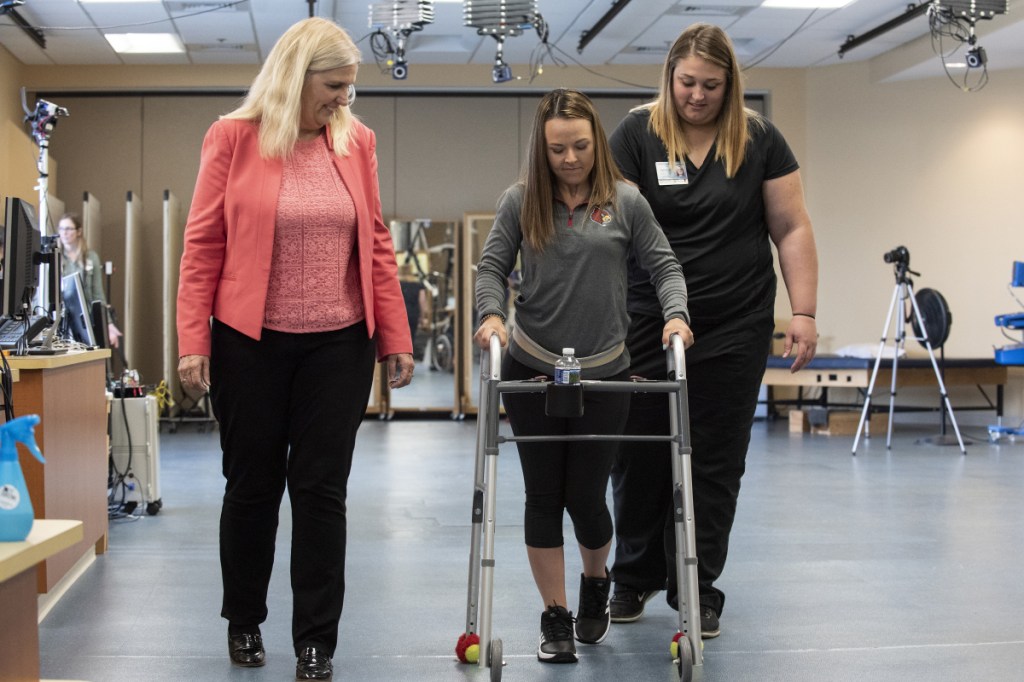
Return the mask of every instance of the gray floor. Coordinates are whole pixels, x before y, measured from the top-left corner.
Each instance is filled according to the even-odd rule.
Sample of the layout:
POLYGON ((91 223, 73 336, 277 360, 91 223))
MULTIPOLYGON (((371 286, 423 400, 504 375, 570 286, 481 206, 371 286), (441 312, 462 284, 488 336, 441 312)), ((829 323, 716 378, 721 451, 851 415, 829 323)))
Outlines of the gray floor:
MULTIPOLYGON (((758 422, 755 427, 728 567, 720 585, 729 593, 720 638, 706 642, 703 681, 1020 680, 1024 649, 1024 443, 987 444, 983 428, 966 429, 980 439, 965 458, 955 449, 914 443, 931 428, 899 426, 891 453, 877 436, 850 457, 851 439, 789 434, 785 422, 758 422)), ((93 681, 290 680, 295 666, 289 637, 288 514, 285 506, 268 620, 263 629, 269 655, 265 669, 232 669, 226 655, 225 624, 218 616, 220 594, 216 529, 221 488, 217 435, 186 426, 161 438, 163 509, 159 515, 110 525, 110 551, 95 562, 41 623, 42 677, 93 681)), ((350 490, 349 586, 336 661, 338 680, 488 680, 488 672, 456 663, 452 649, 464 627, 475 421, 373 421, 362 425, 350 490)), ((601 646, 582 647, 579 665, 547 666, 534 659, 540 607, 521 541, 522 485, 513 446, 504 446, 500 471, 494 633, 505 646, 504 680, 675 680, 668 647, 677 619, 661 598, 652 602, 640 623, 616 626, 601 646)), ((579 557, 569 552, 569 593, 578 587, 579 557)))

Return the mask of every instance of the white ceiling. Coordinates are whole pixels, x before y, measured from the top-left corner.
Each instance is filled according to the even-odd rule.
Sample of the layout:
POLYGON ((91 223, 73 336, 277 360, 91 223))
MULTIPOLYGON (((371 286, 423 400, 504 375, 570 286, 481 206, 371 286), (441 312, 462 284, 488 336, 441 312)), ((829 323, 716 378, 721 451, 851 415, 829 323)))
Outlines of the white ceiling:
MULTIPOLYGON (((902 14, 910 6, 898 0, 856 0, 839 10, 772 9, 759 7, 760 0, 617 0, 628 4, 580 54, 577 49, 581 36, 617 3, 610 0, 538 0, 538 8, 548 25, 555 58, 567 63, 577 61, 599 72, 604 65, 662 63, 666 49, 684 26, 700 20, 720 25, 731 35, 742 64, 769 67, 813 67, 875 58, 908 43, 928 39, 928 19, 922 15, 850 51, 841 60, 837 51, 849 35, 860 35, 902 14)), ((287 26, 310 15, 309 0, 164 0, 157 2, 81 4, 76 0, 26 0, 16 11, 45 34, 46 48, 42 49, 7 17, 0 17, 0 42, 15 58, 28 65, 131 64, 258 64, 287 26), (185 55, 117 55, 103 37, 104 32, 176 32, 188 49, 185 55)), ((410 69, 408 84, 414 86, 416 64, 493 64, 496 42, 463 25, 462 4, 436 3, 435 21, 410 36, 405 53, 410 69)), ((1024 67, 1024 13, 1014 11, 1024 0, 1010 0, 1009 13, 978 23, 979 44, 987 51, 989 70, 1024 67)), ((335 19, 358 40, 366 62, 371 62, 368 0, 317 0, 312 3, 316 15, 335 19)), ((912 59, 888 78, 913 78, 943 75, 941 60, 929 51, 917 49, 912 59)), ((535 30, 505 41, 505 62, 526 65, 539 42, 535 30)))

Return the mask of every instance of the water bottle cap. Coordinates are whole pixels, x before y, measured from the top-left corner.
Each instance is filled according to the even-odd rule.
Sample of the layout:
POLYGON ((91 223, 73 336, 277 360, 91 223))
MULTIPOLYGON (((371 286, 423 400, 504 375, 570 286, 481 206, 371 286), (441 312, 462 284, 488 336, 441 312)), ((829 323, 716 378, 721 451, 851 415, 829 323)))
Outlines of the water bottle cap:
POLYGON ((563 348, 562 350, 562 354, 565 355, 574 355, 574 348, 563 348))

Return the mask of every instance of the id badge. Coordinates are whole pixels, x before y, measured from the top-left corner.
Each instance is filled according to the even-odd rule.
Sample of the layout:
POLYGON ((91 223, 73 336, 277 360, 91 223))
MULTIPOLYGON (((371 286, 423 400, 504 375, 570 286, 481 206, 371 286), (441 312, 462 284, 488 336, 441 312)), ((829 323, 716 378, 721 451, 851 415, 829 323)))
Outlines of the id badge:
POLYGON ((672 185, 688 185, 688 176, 685 164, 681 163, 670 164, 669 162, 656 162, 656 170, 659 185, 663 186, 672 185))

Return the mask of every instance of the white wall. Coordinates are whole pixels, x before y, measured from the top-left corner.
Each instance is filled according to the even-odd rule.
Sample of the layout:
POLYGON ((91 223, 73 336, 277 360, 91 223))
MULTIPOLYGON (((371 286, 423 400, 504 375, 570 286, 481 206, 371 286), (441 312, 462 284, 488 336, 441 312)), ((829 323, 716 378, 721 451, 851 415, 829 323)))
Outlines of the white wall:
POLYGON ((1006 291, 1013 260, 1024 260, 1024 221, 1020 210, 1024 181, 1024 73, 995 72, 987 88, 972 94, 960 92, 945 79, 893 84, 870 83, 866 66, 854 65, 810 71, 808 79, 808 118, 807 193, 822 258, 820 327, 828 347, 859 341, 877 342, 893 287, 892 267, 882 261, 882 253, 904 244, 911 252, 911 269, 922 272, 915 286, 937 288, 947 300, 955 318, 946 351, 952 355, 989 356, 993 344, 1002 343, 992 317, 1015 306, 1006 291))

